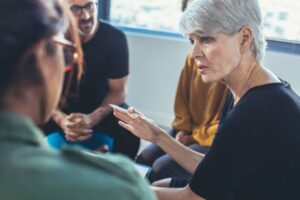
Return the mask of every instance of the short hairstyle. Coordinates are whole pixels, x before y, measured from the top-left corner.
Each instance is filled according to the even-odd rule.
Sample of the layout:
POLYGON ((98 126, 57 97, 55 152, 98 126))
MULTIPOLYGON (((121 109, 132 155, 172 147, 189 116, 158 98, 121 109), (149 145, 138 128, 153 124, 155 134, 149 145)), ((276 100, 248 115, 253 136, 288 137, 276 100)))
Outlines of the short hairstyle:
POLYGON ((186 35, 192 33, 197 33, 203 35, 212 35, 216 33, 223 33, 228 35, 232 35, 238 31, 244 26, 248 26, 252 29, 253 33, 253 40, 251 45, 251 49, 259 62, 262 60, 264 56, 266 47, 266 41, 263 32, 263 25, 261 11, 257 0, 194 0, 192 3, 183 14, 180 21, 180 29, 183 35, 186 35))
POLYGON ((187 4, 189 0, 182 0, 181 5, 181 9, 183 13, 186 9, 187 7, 187 4))

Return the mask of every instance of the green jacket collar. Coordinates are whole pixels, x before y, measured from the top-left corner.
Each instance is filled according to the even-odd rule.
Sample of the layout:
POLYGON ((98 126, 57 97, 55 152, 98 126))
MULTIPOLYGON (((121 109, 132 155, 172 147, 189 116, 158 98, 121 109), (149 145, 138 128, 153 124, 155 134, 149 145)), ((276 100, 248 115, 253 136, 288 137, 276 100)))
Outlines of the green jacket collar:
POLYGON ((45 142, 44 141, 42 132, 37 128, 31 120, 19 114, 10 112, 2 111, 0 111, 0 142, 7 141, 20 142, 29 143, 34 145, 43 146, 47 146, 45 142))

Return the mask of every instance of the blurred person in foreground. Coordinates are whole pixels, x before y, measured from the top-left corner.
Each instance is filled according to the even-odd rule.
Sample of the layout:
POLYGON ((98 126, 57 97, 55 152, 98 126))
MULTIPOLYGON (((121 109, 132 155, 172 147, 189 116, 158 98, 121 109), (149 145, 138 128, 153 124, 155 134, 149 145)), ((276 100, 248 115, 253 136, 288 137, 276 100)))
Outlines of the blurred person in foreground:
POLYGON ((260 7, 257 0, 194 0, 181 17, 180 26, 182 33, 190 39, 193 44, 192 53, 203 81, 207 83, 214 82, 220 82, 227 86, 232 93, 233 99, 230 110, 221 117, 222 121, 209 152, 205 155, 191 150, 177 141, 134 108, 130 108, 126 111, 114 111, 116 116, 121 119, 120 125, 140 137, 157 144, 176 161, 193 175, 187 186, 179 188, 163 188, 153 187, 159 199, 186 200, 199 200, 203 199, 216 200, 233 200, 300 199, 300 122, 300 98, 291 88, 288 83, 280 79, 268 69, 261 64, 265 53, 266 42, 263 33, 263 24, 260 7))
POLYGON ((1 0, 0 5, 0 71, 0 95, 0 155, 1 159, 0 170, 0 199, 25 200, 52 200, 56 199, 73 200, 94 199, 98 198, 110 200, 120 199, 135 200, 145 199, 149 200, 156 199, 145 181, 135 170, 131 162, 127 159, 120 156, 104 155, 98 155, 76 149, 66 148, 61 151, 56 151, 48 148, 44 142, 42 134, 36 126, 48 120, 58 103, 62 87, 65 68, 64 59, 64 53, 68 52, 75 59, 81 57, 76 50, 79 44, 73 44, 74 38, 67 39, 63 36, 67 30, 75 30, 74 25, 69 19, 68 10, 62 3, 54 0, 1 0))

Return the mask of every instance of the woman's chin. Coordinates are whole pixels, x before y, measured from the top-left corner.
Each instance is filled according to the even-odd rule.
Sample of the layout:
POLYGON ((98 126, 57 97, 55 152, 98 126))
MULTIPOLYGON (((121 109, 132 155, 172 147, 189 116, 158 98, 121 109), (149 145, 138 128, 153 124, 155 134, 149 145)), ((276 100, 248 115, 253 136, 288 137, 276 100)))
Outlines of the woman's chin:
POLYGON ((213 78, 207 75, 205 75, 201 74, 202 81, 205 83, 209 83, 216 82, 219 80, 216 80, 213 78))

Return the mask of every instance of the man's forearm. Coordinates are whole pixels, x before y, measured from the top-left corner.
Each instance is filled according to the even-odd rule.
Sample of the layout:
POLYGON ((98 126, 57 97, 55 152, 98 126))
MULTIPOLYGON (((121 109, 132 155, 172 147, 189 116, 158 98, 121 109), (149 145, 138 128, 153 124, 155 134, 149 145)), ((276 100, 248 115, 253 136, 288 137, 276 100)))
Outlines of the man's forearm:
POLYGON ((111 92, 106 96, 99 107, 91 114, 95 121, 100 121, 110 113, 112 112, 112 108, 108 105, 111 104, 120 105, 124 103, 125 101, 126 96, 126 92, 111 92))
POLYGON ((66 114, 61 111, 62 110, 56 109, 52 114, 51 116, 52 118, 55 122, 57 124, 60 126, 63 119, 65 118, 66 114))

